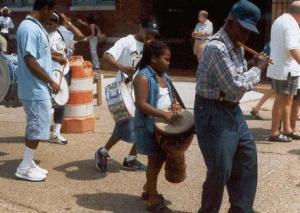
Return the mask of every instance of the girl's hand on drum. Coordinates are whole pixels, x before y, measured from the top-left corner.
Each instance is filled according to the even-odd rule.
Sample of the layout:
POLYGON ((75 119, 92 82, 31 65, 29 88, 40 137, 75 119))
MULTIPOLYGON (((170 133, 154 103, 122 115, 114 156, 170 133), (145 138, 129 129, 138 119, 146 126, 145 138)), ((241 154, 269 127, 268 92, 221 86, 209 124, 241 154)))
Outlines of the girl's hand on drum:
POLYGON ((179 119, 179 117, 177 113, 171 112, 164 112, 164 116, 165 120, 169 123, 173 123, 179 119))
POLYGON ((182 109, 181 105, 177 102, 175 102, 171 107, 171 112, 173 112, 178 113, 182 111, 182 109))

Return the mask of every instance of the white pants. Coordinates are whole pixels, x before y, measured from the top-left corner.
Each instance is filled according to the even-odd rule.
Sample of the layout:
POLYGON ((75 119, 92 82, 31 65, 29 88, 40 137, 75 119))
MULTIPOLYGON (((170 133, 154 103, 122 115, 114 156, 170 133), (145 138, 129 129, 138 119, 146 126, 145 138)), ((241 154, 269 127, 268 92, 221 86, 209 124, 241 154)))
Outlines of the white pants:
POLYGON ((100 64, 98 54, 97 55, 98 40, 97 36, 92 37, 89 41, 90 51, 90 53, 92 58, 93 68, 96 69, 100 69, 100 64))

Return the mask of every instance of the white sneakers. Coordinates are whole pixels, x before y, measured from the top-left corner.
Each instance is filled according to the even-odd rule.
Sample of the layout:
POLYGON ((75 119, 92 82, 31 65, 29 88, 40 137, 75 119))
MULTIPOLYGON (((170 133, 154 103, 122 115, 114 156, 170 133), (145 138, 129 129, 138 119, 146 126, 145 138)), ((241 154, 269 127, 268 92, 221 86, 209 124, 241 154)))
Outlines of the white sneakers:
POLYGON ((26 168, 20 168, 20 165, 17 169, 15 176, 21 179, 27 180, 35 182, 39 182, 45 180, 47 176, 48 172, 47 170, 43 169, 40 167, 33 161, 30 167, 26 168))
POLYGON ((41 173, 45 175, 48 175, 48 171, 42 168, 33 161, 32 160, 32 164, 31 168, 35 168, 37 170, 41 173))
POLYGON ((50 140, 49 140, 51 143, 55 143, 63 145, 66 145, 68 143, 66 139, 60 134, 51 133, 50 140))

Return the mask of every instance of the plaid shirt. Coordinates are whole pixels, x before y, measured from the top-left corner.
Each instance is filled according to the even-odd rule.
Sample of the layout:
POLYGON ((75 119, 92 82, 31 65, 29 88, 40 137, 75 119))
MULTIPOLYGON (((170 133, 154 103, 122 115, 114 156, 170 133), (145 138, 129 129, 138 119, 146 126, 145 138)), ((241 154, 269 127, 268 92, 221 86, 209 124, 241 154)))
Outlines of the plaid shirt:
POLYGON ((245 92, 252 90, 259 82, 260 80, 261 71, 256 66, 247 71, 247 63, 244 56, 244 49, 235 47, 225 30, 222 28, 219 32, 214 35, 206 47, 204 53, 203 61, 199 64, 197 72, 197 80, 196 93, 200 96, 204 98, 218 100, 223 99, 227 101, 238 103, 243 96, 245 92))

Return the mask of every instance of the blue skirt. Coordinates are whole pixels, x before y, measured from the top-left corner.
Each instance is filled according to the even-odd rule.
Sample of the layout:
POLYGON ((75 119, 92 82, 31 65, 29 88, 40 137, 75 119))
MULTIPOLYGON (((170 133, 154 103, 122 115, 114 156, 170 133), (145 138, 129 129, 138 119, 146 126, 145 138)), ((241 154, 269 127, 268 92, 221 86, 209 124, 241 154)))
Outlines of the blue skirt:
POLYGON ((155 138, 154 133, 150 133, 146 128, 136 128, 136 142, 137 152, 140 154, 150 156, 160 155, 164 154, 164 152, 161 148, 159 144, 157 142, 155 138))

